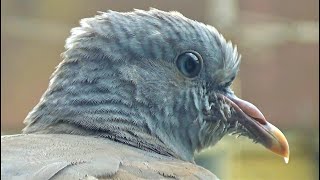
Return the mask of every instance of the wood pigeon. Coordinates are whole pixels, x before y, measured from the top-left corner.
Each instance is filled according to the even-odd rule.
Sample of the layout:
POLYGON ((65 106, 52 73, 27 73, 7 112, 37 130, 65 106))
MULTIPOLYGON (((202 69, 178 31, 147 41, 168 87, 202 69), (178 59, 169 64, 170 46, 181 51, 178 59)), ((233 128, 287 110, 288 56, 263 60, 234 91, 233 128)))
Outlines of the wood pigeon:
POLYGON ((260 111, 252 104, 237 97, 230 87, 238 72, 240 60, 236 47, 229 42, 213 27, 187 18, 177 12, 165 12, 153 8, 147 11, 137 10, 130 12, 101 12, 95 17, 82 19, 79 27, 73 28, 65 46, 66 50, 63 54, 63 60, 57 67, 50 79, 49 85, 39 102, 27 116, 24 122, 26 126, 23 130, 23 134, 1 136, 1 177, 5 179, 19 178, 24 179, 218 179, 214 174, 194 163, 194 153, 216 144, 225 134, 235 134, 247 137, 288 160, 289 156, 289 147, 286 139, 280 130, 268 122, 260 111))

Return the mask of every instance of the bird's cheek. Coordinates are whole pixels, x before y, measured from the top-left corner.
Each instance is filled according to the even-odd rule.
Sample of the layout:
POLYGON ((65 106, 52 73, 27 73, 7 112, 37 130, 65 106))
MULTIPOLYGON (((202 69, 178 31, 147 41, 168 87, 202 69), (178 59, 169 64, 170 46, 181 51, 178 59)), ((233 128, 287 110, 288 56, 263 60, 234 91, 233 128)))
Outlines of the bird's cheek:
POLYGON ((219 120, 227 121, 231 118, 234 111, 231 107, 231 106, 221 99, 218 99, 216 95, 212 94, 214 95, 208 96, 206 97, 204 103, 203 113, 205 117, 206 120, 215 122, 219 120))

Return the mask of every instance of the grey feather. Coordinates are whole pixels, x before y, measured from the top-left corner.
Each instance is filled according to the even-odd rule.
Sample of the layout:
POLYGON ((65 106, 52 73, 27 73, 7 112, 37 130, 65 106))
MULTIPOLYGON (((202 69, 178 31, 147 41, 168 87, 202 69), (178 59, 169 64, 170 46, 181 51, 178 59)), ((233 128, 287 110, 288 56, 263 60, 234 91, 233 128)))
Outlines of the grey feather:
MULTIPOLYGON (((214 144, 224 136, 236 129, 224 119, 232 113, 225 105, 217 103, 213 104, 217 100, 214 92, 227 82, 232 81, 238 72, 240 57, 235 48, 220 35, 215 28, 187 18, 177 12, 165 12, 155 9, 147 11, 139 10, 123 13, 111 11, 81 20, 81 26, 71 30, 71 36, 67 39, 62 61, 52 75, 48 88, 38 103, 28 115, 24 121, 27 125, 23 132, 27 133, 40 134, 2 138, 7 147, 3 152, 9 156, 3 163, 19 162, 21 153, 25 153, 26 158, 36 158, 30 164, 28 159, 21 160, 20 168, 26 168, 27 175, 47 176, 49 178, 57 177, 61 174, 71 177, 82 177, 86 174, 95 177, 113 176, 120 177, 125 176, 129 178, 140 177, 138 172, 142 171, 151 177, 179 177, 180 167, 194 169, 192 176, 200 178, 208 176, 205 170, 182 161, 194 163, 193 159, 194 153, 214 144), (175 61, 178 55, 189 50, 196 51, 202 56, 204 67, 197 78, 192 79, 186 78, 178 71, 175 65, 175 61), (12 140, 10 146, 14 147, 13 138, 22 143, 20 152, 10 149, 8 143, 12 140), (133 164, 137 158, 142 159, 137 164, 133 164), (143 158, 151 152, 153 157, 143 158), (159 171, 157 175, 151 170, 153 167, 155 172, 159 171), (52 145, 54 141, 58 146, 52 145), (48 159, 43 162, 41 158, 48 159), (160 172, 160 167, 165 169, 160 172), (72 136, 66 134, 81 135, 72 136), (23 150, 24 145, 27 149, 23 150)), ((9 174, 15 172, 8 166, 1 166, 9 174)), ((227 86, 226 91, 232 91, 227 86)))
POLYGON ((215 179, 216 177, 208 171, 191 163, 186 162, 154 153, 148 152, 103 138, 87 137, 74 135, 58 134, 54 135, 50 134, 32 134, 26 135, 5 136, 1 138, 1 143, 5 144, 1 149, 1 163, 16 162, 13 169, 12 165, 4 164, 1 165, 1 178, 6 179, 18 178, 23 179, 51 179, 131 179, 179 179, 183 178, 196 179, 215 179))

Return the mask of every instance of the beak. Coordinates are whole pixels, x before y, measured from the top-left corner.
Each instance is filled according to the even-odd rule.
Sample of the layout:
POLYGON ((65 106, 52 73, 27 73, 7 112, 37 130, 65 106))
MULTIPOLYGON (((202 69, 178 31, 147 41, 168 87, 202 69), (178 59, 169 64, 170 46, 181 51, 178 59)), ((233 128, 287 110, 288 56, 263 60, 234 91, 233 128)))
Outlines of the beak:
POLYGON ((219 94, 218 96, 223 99, 227 102, 243 117, 239 119, 239 123, 240 123, 258 139, 258 142, 273 152, 283 157, 287 164, 289 160, 289 146, 287 141, 283 133, 276 127, 270 123, 266 121, 265 117, 263 115, 258 108, 249 102, 243 100, 239 98, 234 95, 230 95, 224 96, 226 95, 219 94))

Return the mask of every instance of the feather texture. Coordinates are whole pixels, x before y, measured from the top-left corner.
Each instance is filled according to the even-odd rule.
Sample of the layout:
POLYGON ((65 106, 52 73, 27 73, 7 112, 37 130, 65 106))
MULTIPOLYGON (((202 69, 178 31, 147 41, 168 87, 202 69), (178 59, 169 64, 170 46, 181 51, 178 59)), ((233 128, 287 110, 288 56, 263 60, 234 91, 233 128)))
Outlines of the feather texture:
POLYGON ((1 167, 4 172, 1 177, 15 176, 36 179, 76 179, 80 178, 95 179, 121 178, 126 179, 144 178, 153 179, 169 178, 174 179, 186 178, 215 179, 214 175, 195 165, 193 159, 194 153, 214 144, 224 136, 237 130, 237 124, 229 120, 233 112, 231 107, 217 98, 216 92, 232 92, 225 84, 232 81, 238 72, 240 57, 231 43, 226 41, 214 27, 189 19, 177 12, 166 12, 154 9, 148 11, 138 10, 122 13, 113 11, 103 12, 94 17, 82 19, 79 27, 73 28, 65 46, 66 50, 62 55, 63 60, 56 68, 51 77, 48 88, 41 98, 39 102, 27 116, 24 122, 26 126, 23 131, 26 135, 2 137, 2 143, 6 147, 0 152, 3 159, 1 167), (175 64, 177 57, 187 51, 196 51, 201 57, 203 67, 196 78, 187 78, 181 74, 175 64))

